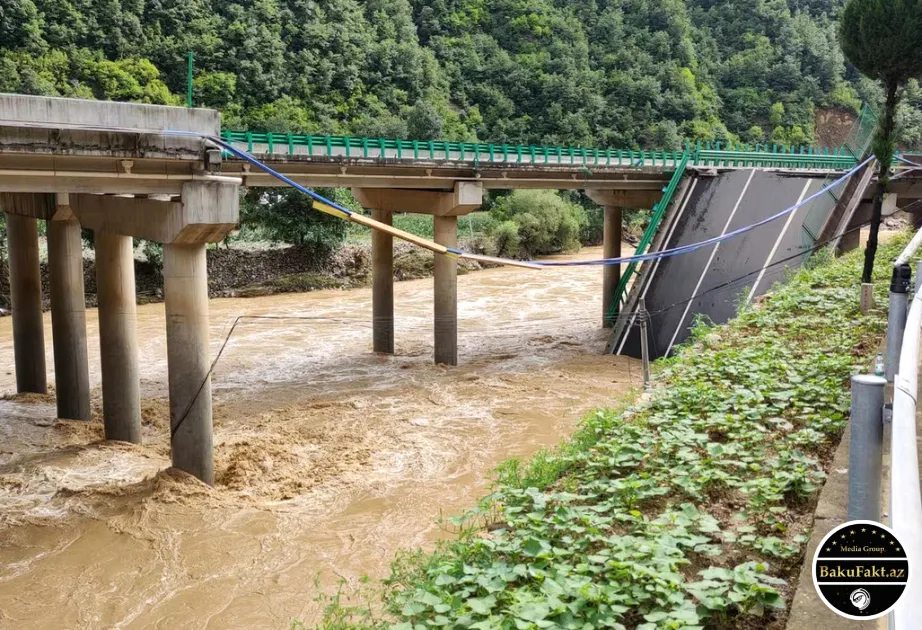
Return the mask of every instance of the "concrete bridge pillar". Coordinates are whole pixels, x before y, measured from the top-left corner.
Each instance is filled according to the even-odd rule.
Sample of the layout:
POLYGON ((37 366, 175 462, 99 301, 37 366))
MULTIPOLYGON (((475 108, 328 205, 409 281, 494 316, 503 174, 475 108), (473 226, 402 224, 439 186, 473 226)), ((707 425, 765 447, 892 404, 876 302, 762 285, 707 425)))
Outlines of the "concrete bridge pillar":
MULTIPOLYGON (((434 262, 434 359, 436 364, 458 365, 457 322, 457 258, 436 254, 434 262)), ((457 248, 457 216, 435 216, 434 221, 435 242, 450 248, 457 248)))
POLYGON ((168 373, 171 425, 171 449, 173 466, 190 473, 208 484, 214 483, 211 391, 209 369, 209 335, 206 254, 205 244, 164 244, 163 269, 167 335, 168 373))
POLYGON ((112 366, 122 366, 126 382, 116 387, 113 428, 131 440, 140 439, 140 413, 137 407, 137 353, 135 335, 134 281, 131 236, 164 243, 163 267, 171 425, 171 452, 173 465, 212 485, 214 480, 207 273, 206 264, 206 243, 220 241, 237 225, 239 217, 238 184, 227 181, 200 181, 184 184, 179 201, 137 197, 129 198, 95 195, 72 195, 72 204, 82 223, 104 236, 104 249, 109 252, 109 267, 101 273, 107 277, 99 280, 100 288, 107 282, 110 307, 105 310, 118 327, 112 366))
MULTIPOLYGON (((372 232, 372 268, 373 352, 393 354, 394 350, 394 307, 393 236, 376 230, 372 232)), ((372 218, 388 225, 392 225, 392 211, 372 209, 372 218)))
POLYGON ((6 219, 7 228, 14 345, 15 372, 18 392, 46 393, 47 387, 42 312, 41 283, 36 218, 8 213, 6 219))
MULTIPOLYGON (((621 256, 621 244, 623 236, 622 225, 622 213, 624 208, 652 208, 662 196, 662 192, 638 190, 586 190, 587 196, 599 205, 603 206, 603 258, 615 258, 621 256)), ((604 265, 603 270, 602 288, 603 298, 603 327, 613 327, 616 323, 607 316, 616 295, 616 290, 621 278, 620 265, 604 265)))
POLYGON ((66 195, 59 195, 60 202, 54 215, 47 223, 49 277, 55 373, 55 386, 58 417, 79 420, 91 420, 91 412, 87 353, 83 258, 80 226, 67 205, 66 195))
MULTIPOLYGON (((615 206, 605 206, 603 224, 603 257, 607 259, 621 257, 622 227, 622 208, 615 206)), ((620 265, 603 265, 603 327, 614 327, 615 321, 609 318, 609 311, 616 296, 616 290, 621 278, 620 265)))
POLYGON ((132 237, 104 231, 96 231, 95 239, 98 307, 105 439, 141 443, 141 417, 138 348, 136 330, 136 296, 133 245, 132 237))
MULTIPOLYGON (((373 217, 381 221, 385 216, 390 221, 390 214, 397 211, 433 215, 435 242, 453 248, 457 247, 457 217, 470 213, 482 205, 483 185, 476 182, 457 182, 452 191, 369 188, 352 188, 353 196, 363 207, 373 210, 373 217)), ((457 336, 457 258, 435 254, 434 269, 434 362, 450 365, 458 365, 457 336)), ((373 295, 374 345, 375 351, 393 351, 393 277, 392 236, 374 231, 373 236, 373 295), (387 346, 382 343, 390 339, 390 350, 378 350, 387 346), (389 320, 379 319, 379 313, 385 313, 389 320), (385 329, 385 321, 391 326, 385 329)))
POLYGON ((854 229, 843 234, 839 242, 838 248, 835 252, 837 256, 840 256, 859 247, 860 245, 860 239, 861 233, 859 229, 854 229))

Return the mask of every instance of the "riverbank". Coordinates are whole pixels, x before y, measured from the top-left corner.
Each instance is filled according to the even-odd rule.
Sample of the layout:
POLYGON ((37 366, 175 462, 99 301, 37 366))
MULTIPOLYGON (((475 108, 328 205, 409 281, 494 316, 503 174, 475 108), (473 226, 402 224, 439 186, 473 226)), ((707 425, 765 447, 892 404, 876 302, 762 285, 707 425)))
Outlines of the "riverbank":
MULTIPOLYGON (((371 279, 371 243, 345 243, 331 254, 317 254, 313 249, 295 246, 263 248, 249 248, 239 243, 233 248, 216 247, 207 249, 209 297, 251 297, 328 289, 345 289, 369 286, 371 279)), ((433 272, 433 254, 400 240, 394 240, 394 276, 399 281, 430 277, 433 272)), ((163 281, 159 265, 143 259, 135 259, 136 292, 140 304, 162 302, 163 281)), ((87 307, 96 307, 96 274, 94 257, 84 257, 84 280, 87 307)), ((0 309, 9 310, 9 289, 6 262, 0 263, 0 309)), ((50 286, 47 260, 42 260, 40 267, 44 308, 49 309, 50 286)), ((491 266, 468 260, 458 260, 459 275, 480 270, 491 266)))
MULTIPOLYGON (((513 460, 501 467, 494 493, 458 524, 460 535, 439 545, 433 554, 407 554, 395 563, 384 594, 388 616, 399 628, 442 627, 627 627, 647 630, 691 628, 780 630, 784 626, 813 519, 818 494, 848 419, 850 374, 868 369, 883 330, 890 264, 907 237, 903 235, 881 245, 875 270, 877 307, 864 317, 858 312, 861 251, 796 273, 791 280, 725 326, 699 328, 677 357, 659 363, 656 389, 623 412, 603 409, 590 414, 571 441, 524 464, 513 460)), ((345 614, 360 626, 385 626, 370 609, 332 606, 330 616, 345 614)))

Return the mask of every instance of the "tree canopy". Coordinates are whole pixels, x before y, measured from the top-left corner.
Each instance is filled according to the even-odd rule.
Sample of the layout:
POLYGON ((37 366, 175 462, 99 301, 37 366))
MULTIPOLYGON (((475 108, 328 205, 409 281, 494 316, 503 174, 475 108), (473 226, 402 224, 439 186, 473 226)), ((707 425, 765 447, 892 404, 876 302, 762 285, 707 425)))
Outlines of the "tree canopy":
POLYGON ((814 139, 814 109, 822 106, 855 110, 862 100, 880 101, 881 89, 847 65, 837 42, 836 24, 845 0, 754 0, 730 3, 705 0, 222 0, 0 0, 0 91, 179 104, 186 85, 186 52, 195 52, 195 103, 221 109, 227 126, 262 130, 401 137, 624 147, 671 147, 686 139, 807 143, 814 139))
POLYGON ((843 52, 859 71, 868 77, 880 81, 885 93, 884 114, 875 134, 873 147, 878 166, 878 184, 873 206, 870 234, 866 248, 863 280, 866 284, 871 281, 883 200, 889 181, 889 174, 896 142, 897 106, 901 96, 900 92, 910 79, 922 75, 922 0, 848 0, 843 12, 840 25, 840 38, 843 52))
POLYGON ((852 0, 846 4, 841 21, 841 46, 848 60, 863 74, 884 84, 903 84, 911 78, 919 76, 922 68, 922 0, 852 0))

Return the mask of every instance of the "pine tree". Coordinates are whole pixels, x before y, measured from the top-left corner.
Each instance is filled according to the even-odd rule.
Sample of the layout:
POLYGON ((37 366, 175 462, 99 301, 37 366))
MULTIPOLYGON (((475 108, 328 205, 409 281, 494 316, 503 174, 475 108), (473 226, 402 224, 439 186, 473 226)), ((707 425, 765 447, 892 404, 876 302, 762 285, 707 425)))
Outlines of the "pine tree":
POLYGON ((874 200, 870 234, 866 249, 862 281, 870 283, 877 246, 883 199, 889 182, 889 173, 895 147, 895 120, 901 89, 910 78, 919 76, 922 71, 922 0, 849 0, 842 14, 840 25, 840 40, 843 52, 847 58, 861 73, 880 82, 886 93, 883 118, 876 131, 873 146, 878 165, 878 185, 874 200))

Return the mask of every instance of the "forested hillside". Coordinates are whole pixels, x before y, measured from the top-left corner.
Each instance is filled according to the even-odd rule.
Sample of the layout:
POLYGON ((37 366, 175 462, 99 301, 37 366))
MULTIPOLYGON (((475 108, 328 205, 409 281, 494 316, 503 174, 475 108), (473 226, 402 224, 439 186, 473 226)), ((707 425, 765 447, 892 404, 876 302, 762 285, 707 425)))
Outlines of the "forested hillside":
MULTIPOLYGON (((836 17, 843 0, 345 0, 0 0, 0 91, 180 104, 184 101, 187 51, 195 52, 195 103, 222 109, 227 128, 420 138, 478 139, 484 141, 655 148, 670 148, 687 138, 803 143, 813 141, 815 107, 856 109, 862 100, 877 101, 877 88, 846 66, 836 40, 836 17)), ((904 137, 916 141, 915 117, 904 111, 904 137)), ((913 84, 909 102, 922 100, 913 84)))

